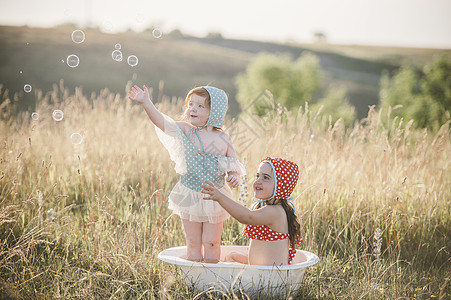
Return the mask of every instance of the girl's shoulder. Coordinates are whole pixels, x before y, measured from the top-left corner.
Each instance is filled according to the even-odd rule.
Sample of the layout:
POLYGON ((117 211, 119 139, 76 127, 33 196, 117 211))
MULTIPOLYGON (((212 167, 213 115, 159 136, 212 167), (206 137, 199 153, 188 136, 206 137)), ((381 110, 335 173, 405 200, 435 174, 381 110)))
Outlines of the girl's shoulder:
POLYGON ((176 123, 181 130, 186 136, 187 134, 188 136, 189 132, 193 126, 190 124, 184 121, 176 121, 176 123))
POLYGON ((224 141, 228 144, 232 143, 231 142, 231 138, 230 135, 225 132, 222 130, 217 130, 217 129, 213 131, 216 135, 218 139, 219 138, 224 141))
POLYGON ((269 216, 267 217, 271 216, 272 219, 277 218, 282 218, 286 216, 285 212, 282 206, 280 205, 264 205, 264 206, 258 209, 258 211, 267 215, 269 216))
POLYGON ((283 226, 287 221, 287 217, 285 211, 281 205, 266 205, 259 209, 263 211, 264 211, 268 219, 270 224, 266 224, 267 226, 276 231, 280 232, 284 232, 286 231, 284 226, 283 226))

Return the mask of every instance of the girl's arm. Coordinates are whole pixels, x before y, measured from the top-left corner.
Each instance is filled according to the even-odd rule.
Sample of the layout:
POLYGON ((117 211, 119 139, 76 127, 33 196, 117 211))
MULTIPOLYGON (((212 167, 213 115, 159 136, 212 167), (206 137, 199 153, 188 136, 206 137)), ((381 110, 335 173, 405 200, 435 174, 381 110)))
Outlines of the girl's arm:
MULTIPOLYGON (((226 180, 229 184, 230 186, 234 188, 238 186, 239 184, 239 176, 240 176, 239 172, 234 171, 230 171, 226 173, 228 176, 226 180)), ((226 134, 227 149, 226 154, 227 157, 237 158, 237 156, 234 148, 233 143, 229 135, 226 134)))
POLYGON ((144 85, 142 90, 136 85, 131 88, 129 92, 129 99, 138 103, 141 104, 151 121, 159 128, 164 132, 164 117, 162 113, 155 107, 150 98, 148 88, 144 85))
POLYGON ((220 191, 209 181, 205 181, 205 184, 201 186, 203 188, 201 192, 207 195, 204 198, 204 200, 212 200, 217 202, 233 217, 238 221, 243 224, 254 225, 265 225, 271 227, 273 220, 277 220, 279 212, 271 207, 266 206, 260 209, 254 211, 250 210, 246 207, 236 202, 232 199, 228 197, 220 191))

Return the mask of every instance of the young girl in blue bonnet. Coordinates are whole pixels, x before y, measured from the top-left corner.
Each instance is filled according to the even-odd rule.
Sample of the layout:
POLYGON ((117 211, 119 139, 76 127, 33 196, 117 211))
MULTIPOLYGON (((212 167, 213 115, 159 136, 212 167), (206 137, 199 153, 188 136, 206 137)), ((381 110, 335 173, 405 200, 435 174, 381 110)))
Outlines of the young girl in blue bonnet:
POLYGON ((238 187, 240 174, 245 174, 244 168, 238 160, 230 136, 221 130, 228 106, 228 99, 226 94, 223 90, 210 86, 195 87, 187 95, 185 101, 185 114, 188 121, 175 121, 166 115, 157 110, 150 98, 149 91, 145 85, 142 89, 135 85, 129 92, 129 99, 141 104, 148 116, 155 126, 157 135, 175 163, 175 171, 182 176, 172 190, 168 198, 169 206, 173 213, 180 216, 185 231, 187 250, 186 258, 193 261, 218 262, 220 257, 220 242, 223 223, 230 215, 215 201, 205 201, 201 193, 203 181, 207 180, 213 183, 226 195, 232 198, 232 191, 225 181, 233 188, 238 187))

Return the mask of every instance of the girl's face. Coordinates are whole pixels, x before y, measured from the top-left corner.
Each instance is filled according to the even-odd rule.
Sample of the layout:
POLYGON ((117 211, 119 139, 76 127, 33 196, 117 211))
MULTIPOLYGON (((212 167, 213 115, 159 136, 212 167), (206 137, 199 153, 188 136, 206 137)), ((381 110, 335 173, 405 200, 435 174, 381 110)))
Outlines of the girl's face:
POLYGON ((186 109, 186 115, 189 122, 191 124, 194 126, 202 126, 206 124, 208 120, 210 112, 210 108, 205 102, 206 98, 195 94, 192 94, 189 101, 188 100, 188 105, 186 109))
POLYGON ((274 193, 275 183, 274 174, 271 166, 267 163, 261 163, 256 176, 256 178, 253 184, 254 193, 254 197, 258 199, 266 199, 271 197, 274 193))

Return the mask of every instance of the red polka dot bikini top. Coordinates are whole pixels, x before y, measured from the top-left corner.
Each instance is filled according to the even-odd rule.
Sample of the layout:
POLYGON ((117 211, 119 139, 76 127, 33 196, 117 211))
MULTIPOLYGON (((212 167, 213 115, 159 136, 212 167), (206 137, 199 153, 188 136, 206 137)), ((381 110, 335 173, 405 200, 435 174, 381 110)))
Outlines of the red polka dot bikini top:
MULTIPOLYGON (((291 236, 287 233, 283 233, 277 232, 264 225, 259 225, 255 226, 253 225, 248 225, 244 231, 244 235, 248 236, 249 238, 254 239, 266 241, 273 241, 287 239, 291 236)), ((297 252, 290 246, 289 251, 289 265, 297 252)), ((301 239, 296 240, 296 245, 299 245, 304 241, 301 239)))

